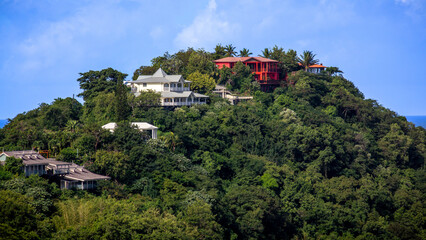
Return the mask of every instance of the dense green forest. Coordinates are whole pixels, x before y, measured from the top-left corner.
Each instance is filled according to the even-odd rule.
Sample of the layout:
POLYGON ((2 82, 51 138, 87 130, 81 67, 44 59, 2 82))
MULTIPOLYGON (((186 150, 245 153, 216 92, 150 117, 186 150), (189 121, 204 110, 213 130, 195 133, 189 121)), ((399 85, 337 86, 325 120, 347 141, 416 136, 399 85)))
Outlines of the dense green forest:
MULTIPOLYGON (((238 54, 232 45, 217 45, 213 52, 189 49, 153 58, 151 66, 142 66, 134 72, 133 79, 142 74, 151 74, 160 67, 169 74, 180 74, 194 81, 194 90, 211 95, 209 104, 169 109, 158 107, 158 93, 146 92, 135 98, 122 82, 128 75, 111 68, 81 73, 78 80, 84 105, 72 98, 57 98, 50 104, 42 103, 36 109, 17 115, 0 132, 0 145, 4 150, 47 149, 60 160, 77 162, 93 172, 110 176, 112 180, 102 182, 96 191, 60 190, 56 184, 37 176, 25 178, 19 170, 20 162, 10 158, 0 169, 0 239, 426 239, 425 180, 426 130, 415 126, 403 117, 367 98, 335 67, 321 74, 310 74, 300 69, 299 62, 315 60, 315 55, 307 51, 297 56, 296 51, 275 47, 261 51, 264 57, 279 60, 283 75, 289 73, 287 81, 270 93, 261 92, 248 69, 242 64, 238 64, 232 69, 217 70, 211 60, 238 54), (233 91, 252 95, 254 100, 233 105, 211 93, 212 82, 225 84, 233 91), (129 121, 146 121, 159 127, 159 139, 149 139, 148 135, 129 126, 129 121), (102 129, 101 125, 114 121, 120 123, 114 133, 102 129)), ((244 56, 252 54, 244 48, 238 55, 244 56)))

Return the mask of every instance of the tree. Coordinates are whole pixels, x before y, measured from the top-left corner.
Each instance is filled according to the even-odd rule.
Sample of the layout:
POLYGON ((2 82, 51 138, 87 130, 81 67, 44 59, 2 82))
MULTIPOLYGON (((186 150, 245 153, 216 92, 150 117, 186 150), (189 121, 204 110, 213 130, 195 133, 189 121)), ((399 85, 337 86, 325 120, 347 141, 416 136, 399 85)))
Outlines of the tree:
POLYGON ((214 61, 215 60, 222 58, 226 56, 226 52, 225 47, 224 48, 221 44, 217 44, 214 50, 213 57, 214 61))
POLYGON ((233 57, 238 53, 235 50, 236 47, 235 47, 231 44, 227 45, 226 44, 225 49, 226 55, 224 56, 229 57, 233 57))
POLYGON ((317 59, 315 59, 316 54, 312 54, 314 53, 311 51, 304 51, 303 54, 302 54, 297 58, 299 63, 305 68, 305 71, 307 71, 309 67, 310 66, 318 63, 320 61, 317 59))
POLYGON ((192 82, 191 83, 191 90, 202 93, 204 93, 212 91, 215 87, 215 80, 211 77, 209 75, 200 73, 199 71, 195 71, 189 75, 187 79, 192 82))
POLYGON ((271 53, 269 49, 270 48, 264 48, 266 49, 262 50, 262 54, 258 56, 260 56, 266 58, 271 58, 271 53))
POLYGON ((142 66, 135 70, 132 78, 133 80, 137 80, 137 78, 141 75, 151 75, 155 73, 157 69, 153 66, 142 66))
POLYGON ((21 174, 23 171, 23 167, 24 167, 22 159, 20 159, 12 157, 8 157, 6 158, 5 167, 4 165, 5 170, 10 172, 13 174, 21 174))
POLYGON ((177 145, 178 145, 182 143, 178 135, 177 135, 172 132, 168 132, 170 133, 167 133, 163 136, 161 138, 169 147, 174 153, 175 150, 177 145))
POLYGON ((31 198, 27 197, 15 192, 7 190, 0 190, 0 205, 2 206, 0 209, 0 228, 1 235, 0 238, 5 239, 37 239, 37 234, 35 231, 37 228, 37 221, 34 208, 30 204, 31 198))
POLYGON ((136 96, 132 94, 129 97, 129 104, 132 109, 132 116, 135 117, 140 115, 143 113, 140 111, 145 111, 150 108, 155 107, 157 107, 161 105, 161 93, 157 92, 154 90, 149 89, 145 91, 141 91, 139 96, 136 96))
POLYGON ((398 124, 394 123, 391 127, 390 131, 382 138, 378 141, 378 145, 381 150, 384 157, 385 162, 392 164, 394 164, 399 167, 403 167, 408 165, 409 157, 408 151, 411 145, 412 140, 409 136, 405 135, 401 129, 398 124))
POLYGON ((239 61, 235 65, 232 70, 233 73, 230 78, 230 82, 231 90, 237 90, 241 92, 245 91, 250 89, 251 85, 251 83, 253 80, 253 76, 251 71, 249 67, 244 65, 243 63, 239 61))
POLYGON ((127 99, 127 90, 125 85, 124 85, 121 80, 116 86, 114 104, 115 102, 115 120, 118 122, 122 121, 127 120, 131 113, 131 108, 127 99))
POLYGON ((242 57, 248 57, 252 54, 249 49, 243 48, 244 49, 240 50, 240 52, 239 56, 242 57))
POLYGON ((216 68, 214 63, 210 60, 212 60, 207 52, 203 51, 195 51, 193 52, 192 52, 189 58, 188 64, 186 68, 186 72, 184 77, 188 77, 191 74, 197 71, 203 74, 209 74, 207 75, 213 76, 214 72, 216 68))
POLYGON ((122 183, 126 183, 131 180, 130 167, 129 160, 129 156, 122 153, 123 152, 114 151, 98 150, 96 153, 96 157, 93 163, 90 167, 90 169, 100 174, 103 174, 109 176, 114 180, 117 180, 122 183))
POLYGON ((112 92, 116 89, 116 85, 127 77, 127 74, 124 74, 116 70, 111 68, 107 68, 100 71, 91 71, 83 73, 79 73, 81 77, 77 79, 83 92, 77 95, 82 98, 86 101, 95 97, 99 94, 104 92, 105 93, 112 92))
POLYGON ((326 68, 325 73, 329 75, 330 76, 335 76, 339 74, 340 74, 344 73, 337 67, 333 67, 331 66, 326 68))

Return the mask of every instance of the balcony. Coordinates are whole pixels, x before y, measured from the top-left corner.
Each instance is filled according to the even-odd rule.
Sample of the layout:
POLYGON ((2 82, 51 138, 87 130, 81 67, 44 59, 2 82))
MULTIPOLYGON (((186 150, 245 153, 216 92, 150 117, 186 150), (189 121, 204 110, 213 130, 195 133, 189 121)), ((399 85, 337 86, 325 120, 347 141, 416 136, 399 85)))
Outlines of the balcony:
POLYGON ((165 102, 161 105, 164 106, 190 106, 194 104, 206 104, 206 102, 199 102, 193 101, 195 102, 165 102))
POLYGON ((190 88, 188 87, 164 87, 164 91, 169 92, 169 91, 172 92, 179 92, 186 91, 190 91, 190 88))

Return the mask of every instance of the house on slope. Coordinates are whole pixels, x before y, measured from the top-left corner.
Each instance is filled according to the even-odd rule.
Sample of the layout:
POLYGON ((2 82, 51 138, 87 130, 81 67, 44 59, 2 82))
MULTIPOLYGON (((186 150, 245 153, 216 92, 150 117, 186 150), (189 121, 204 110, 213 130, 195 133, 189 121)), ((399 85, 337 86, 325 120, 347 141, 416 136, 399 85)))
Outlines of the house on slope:
POLYGON ((213 92, 222 98, 227 99, 230 103, 231 105, 235 105, 240 102, 245 101, 247 101, 253 99, 253 97, 251 96, 239 96, 232 93, 231 91, 227 90, 225 86, 220 85, 216 85, 214 90, 213 91, 213 92))
MULTIPOLYGON (((324 71, 328 67, 321 65, 323 64, 315 64, 308 66, 307 71, 307 72, 311 73, 318 74, 324 71)), ((299 62, 299 66, 302 66, 301 62, 300 64, 299 62)))
MULTIPOLYGON (((158 127, 157 127, 146 122, 131 122, 131 124, 141 131, 151 131, 151 138, 153 139, 157 139, 157 133, 158 127)), ((110 123, 103 125, 102 128, 110 131, 113 132, 117 126, 118 125, 114 122, 110 122, 110 123)))
POLYGON ((125 84, 131 88, 131 92, 135 94, 135 96, 139 96, 141 91, 153 90, 157 92, 161 93, 161 106, 190 106, 194 104, 205 104, 209 97, 205 95, 197 93, 191 91, 190 88, 191 81, 186 80, 180 75, 168 75, 160 68, 152 75, 140 75, 137 80, 133 81, 125 81, 125 84))
POLYGON ((254 78, 260 85, 263 91, 268 91, 280 85, 280 71, 278 67, 278 61, 266 58, 260 57, 224 57, 226 58, 218 59, 213 61, 219 69, 226 67, 233 68, 237 62, 241 62, 245 65, 249 67, 253 74, 254 78))
POLYGON ((45 158, 37 152, 33 150, 25 150, 23 151, 8 151, 0 153, 0 163, 4 164, 7 157, 14 157, 22 160, 24 166, 23 169, 25 176, 36 175, 42 176, 42 175, 57 179, 59 180, 61 189, 70 189, 75 188, 84 190, 96 188, 98 180, 109 180, 110 177, 92 173, 83 167, 73 163, 60 161, 50 158, 45 158))

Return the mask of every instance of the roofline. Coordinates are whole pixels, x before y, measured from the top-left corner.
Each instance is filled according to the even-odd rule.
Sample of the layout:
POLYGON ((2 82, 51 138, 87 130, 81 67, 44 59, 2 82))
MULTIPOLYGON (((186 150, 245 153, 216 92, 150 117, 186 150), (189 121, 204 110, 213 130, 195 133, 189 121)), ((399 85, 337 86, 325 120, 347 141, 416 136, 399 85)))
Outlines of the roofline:
POLYGON ((64 175, 64 178, 67 179, 67 178, 72 180, 83 181, 83 182, 88 181, 101 180, 105 180, 110 179, 110 177, 106 176, 105 176, 101 178, 87 179, 86 180, 84 179, 79 178, 71 177, 67 175, 64 175))

